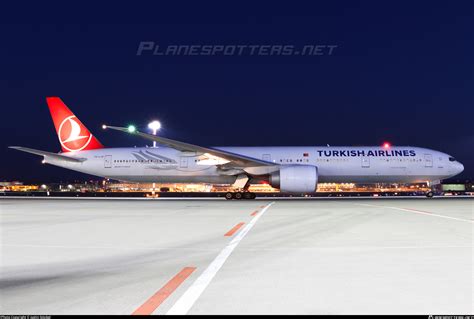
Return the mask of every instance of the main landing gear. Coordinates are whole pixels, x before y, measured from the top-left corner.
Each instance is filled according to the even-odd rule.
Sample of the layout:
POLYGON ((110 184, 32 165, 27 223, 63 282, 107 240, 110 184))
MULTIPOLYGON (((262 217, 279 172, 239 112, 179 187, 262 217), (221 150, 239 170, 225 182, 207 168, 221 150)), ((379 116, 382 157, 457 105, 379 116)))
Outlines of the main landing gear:
POLYGON ((228 200, 233 200, 231 199, 239 200, 243 199, 248 200, 254 199, 256 198, 256 194, 251 192, 228 192, 225 194, 225 198, 228 200))
POLYGON ((244 174, 241 174, 237 176, 237 177, 234 184, 232 184, 232 188, 240 190, 237 192, 229 192, 225 193, 225 199, 229 200, 234 199, 256 199, 254 198, 258 196, 257 195, 248 191, 250 184, 250 177, 244 174))
POLYGON ((241 190, 237 192, 227 192, 224 197, 228 200, 233 200, 231 199, 239 200, 243 199, 247 200, 254 199, 256 198, 256 194, 248 191, 250 178, 246 174, 242 174, 237 176, 236 180, 232 186, 235 189, 241 190))

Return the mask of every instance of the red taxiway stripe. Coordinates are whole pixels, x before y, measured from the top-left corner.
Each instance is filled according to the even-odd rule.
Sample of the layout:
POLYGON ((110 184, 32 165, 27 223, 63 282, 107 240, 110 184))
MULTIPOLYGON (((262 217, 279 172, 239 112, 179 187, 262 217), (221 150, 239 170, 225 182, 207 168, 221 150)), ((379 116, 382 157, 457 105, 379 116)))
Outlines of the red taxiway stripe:
POLYGON ((258 213, 258 211, 253 211, 255 212, 251 213, 251 216, 256 216, 258 213))
POLYGON ((225 236, 231 236, 235 234, 235 232, 236 232, 246 223, 242 222, 240 223, 235 226, 224 235, 225 236))
POLYGON ((185 267, 159 290, 143 304, 132 313, 132 315, 149 315, 153 313, 175 290, 189 277, 196 268, 197 267, 185 267))

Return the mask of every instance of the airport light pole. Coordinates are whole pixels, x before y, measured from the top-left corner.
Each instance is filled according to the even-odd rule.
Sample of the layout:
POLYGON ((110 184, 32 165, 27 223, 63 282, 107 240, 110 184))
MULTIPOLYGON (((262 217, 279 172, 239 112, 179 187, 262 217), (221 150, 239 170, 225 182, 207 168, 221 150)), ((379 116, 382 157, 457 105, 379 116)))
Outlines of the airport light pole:
MULTIPOLYGON (((158 130, 161 128, 161 124, 160 122, 155 120, 148 124, 148 128, 152 130, 154 136, 155 135, 156 135, 158 130)), ((156 141, 153 141, 153 147, 156 147, 156 141)))
MULTIPOLYGON (((161 128, 161 124, 160 122, 155 120, 148 124, 148 128, 152 130, 154 136, 155 135, 156 135, 158 130, 161 128)), ((156 184, 154 182, 152 185, 152 196, 155 197, 156 184)), ((153 141, 153 146, 155 149, 156 145, 156 141, 153 141)))
POLYGON ((47 184, 46 186, 46 184, 42 184, 44 185, 41 185, 41 189, 45 190, 48 197, 50 194, 47 184))

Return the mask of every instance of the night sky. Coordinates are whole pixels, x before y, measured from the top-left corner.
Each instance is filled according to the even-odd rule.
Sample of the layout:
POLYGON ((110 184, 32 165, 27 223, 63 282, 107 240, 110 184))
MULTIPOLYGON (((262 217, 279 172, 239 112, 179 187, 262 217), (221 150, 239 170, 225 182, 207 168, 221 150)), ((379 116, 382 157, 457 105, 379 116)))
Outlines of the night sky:
POLYGON ((46 96, 59 96, 104 145, 112 147, 145 145, 145 141, 122 133, 101 130, 102 123, 122 126, 133 123, 144 130, 151 119, 159 119, 163 124, 162 136, 206 146, 313 145, 379 145, 385 140, 397 145, 410 145, 435 149, 453 155, 466 166, 461 178, 474 178, 474 36, 474 2, 384 2, 326 2, 313 6, 263 4, 232 2, 204 6, 195 2, 172 5, 151 2, 130 2, 128 7, 117 3, 87 5, 81 1, 69 6, 24 5, 15 8, 2 5, 0 65, 1 108, 0 143, 0 180, 43 181, 65 181, 92 177, 39 163, 41 157, 6 149, 11 144, 58 152, 60 148, 45 100, 46 96), (158 56, 149 53, 136 56, 140 41, 152 41, 164 47, 172 45, 292 45, 298 49, 306 45, 337 45, 331 55, 270 55, 158 56))

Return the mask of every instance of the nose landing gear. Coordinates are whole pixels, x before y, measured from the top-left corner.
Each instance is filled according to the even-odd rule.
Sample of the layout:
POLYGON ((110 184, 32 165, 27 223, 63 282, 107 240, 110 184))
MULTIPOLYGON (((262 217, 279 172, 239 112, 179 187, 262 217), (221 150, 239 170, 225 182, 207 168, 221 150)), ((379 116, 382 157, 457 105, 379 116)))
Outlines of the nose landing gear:
POLYGON ((430 187, 430 190, 425 193, 426 197, 429 198, 433 198, 435 194, 436 195, 443 195, 442 189, 441 186, 441 181, 439 180, 436 181, 428 182, 428 186, 430 187))

